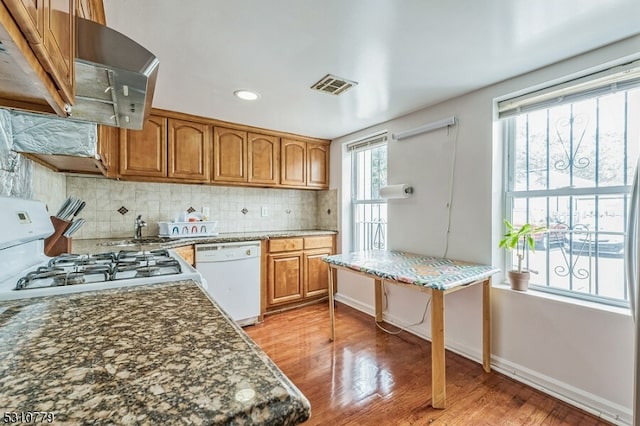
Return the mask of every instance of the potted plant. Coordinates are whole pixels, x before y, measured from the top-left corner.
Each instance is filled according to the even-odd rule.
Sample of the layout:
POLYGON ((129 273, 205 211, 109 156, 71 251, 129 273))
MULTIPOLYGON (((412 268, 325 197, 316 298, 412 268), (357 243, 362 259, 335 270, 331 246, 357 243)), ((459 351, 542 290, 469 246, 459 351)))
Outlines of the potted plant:
POLYGON ((511 224, 508 220, 504 220, 507 231, 499 243, 499 247, 508 250, 516 250, 517 264, 517 269, 508 271, 508 276, 513 290, 523 291, 527 290, 530 277, 530 273, 535 271, 523 270, 522 264, 525 254, 525 250, 527 245, 532 252, 535 252, 535 244, 534 235, 544 232, 546 232, 546 228, 541 226, 536 226, 526 223, 518 228, 511 224))

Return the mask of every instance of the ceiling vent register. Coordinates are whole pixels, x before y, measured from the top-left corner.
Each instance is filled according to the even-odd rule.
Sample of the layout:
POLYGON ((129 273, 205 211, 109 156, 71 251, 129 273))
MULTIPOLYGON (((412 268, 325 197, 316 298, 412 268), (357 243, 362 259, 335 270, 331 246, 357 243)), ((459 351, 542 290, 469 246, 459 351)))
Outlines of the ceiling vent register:
POLYGON ((357 85, 357 82, 352 81, 339 77, 329 74, 328 74, 310 87, 313 89, 325 93, 335 95, 339 95, 345 92, 349 89, 357 85))

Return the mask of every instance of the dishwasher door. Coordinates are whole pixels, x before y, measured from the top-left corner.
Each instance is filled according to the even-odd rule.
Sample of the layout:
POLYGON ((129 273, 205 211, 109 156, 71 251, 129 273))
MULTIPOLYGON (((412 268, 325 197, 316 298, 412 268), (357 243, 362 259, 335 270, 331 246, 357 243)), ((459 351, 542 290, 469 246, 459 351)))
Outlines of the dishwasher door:
POLYGON ((241 326, 257 323, 260 312, 260 242, 253 242, 206 244, 199 244, 195 246, 195 258, 196 268, 202 275, 207 283, 205 290, 228 315, 241 326))

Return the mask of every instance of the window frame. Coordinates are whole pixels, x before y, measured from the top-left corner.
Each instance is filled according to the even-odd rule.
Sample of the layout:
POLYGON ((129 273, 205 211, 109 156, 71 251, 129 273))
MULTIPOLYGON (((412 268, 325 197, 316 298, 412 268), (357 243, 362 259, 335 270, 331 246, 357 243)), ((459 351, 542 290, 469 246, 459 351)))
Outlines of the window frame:
MULTIPOLYGON (((372 247, 364 249, 358 246, 358 229, 357 214, 356 210, 358 205, 387 205, 387 200, 382 198, 370 199, 360 199, 356 198, 358 177, 358 169, 356 155, 359 152, 370 150, 384 146, 388 153, 388 143, 387 130, 347 144, 347 150, 350 157, 351 177, 350 188, 351 192, 350 215, 350 222, 352 228, 350 246, 351 244, 351 251, 356 251, 374 248, 375 237, 370 241, 372 247)), ((387 223, 385 223, 383 233, 385 234, 384 241, 386 244, 387 238, 386 232, 388 228, 387 223)), ((387 161, 386 167, 388 167, 388 156, 387 161)))
MULTIPOLYGON (((512 222, 517 199, 521 199, 527 201, 533 198, 566 197, 573 201, 577 197, 584 196, 593 197, 596 203, 600 201, 599 196, 623 196, 624 212, 624 224, 623 231, 618 234, 626 238, 628 217, 628 208, 632 187, 632 183, 625 177, 623 185, 599 186, 585 188, 579 187, 567 187, 547 189, 535 189, 529 190, 515 189, 516 173, 516 165, 517 117, 541 110, 548 110, 558 104, 551 105, 546 101, 539 104, 537 108, 530 106, 521 111, 511 110, 502 117, 500 129, 503 143, 503 153, 505 160, 503 170, 503 217, 512 222)), ((621 307, 625 308, 629 307, 629 297, 626 279, 622 282, 624 299, 594 294, 576 290, 564 289, 558 286, 554 287, 550 278, 550 264, 546 263, 545 277, 545 285, 530 283, 531 288, 543 292, 568 297, 572 299, 593 302, 603 305, 621 307)), ((594 99, 611 92, 624 92, 640 88, 640 81, 636 79, 634 85, 626 84, 619 89, 593 91, 592 85, 589 93, 578 93, 570 100, 562 103, 571 104, 588 99, 594 99)), ((504 258, 505 271, 511 269, 513 265, 513 257, 506 254, 504 258)), ((527 203, 526 215, 527 221, 531 221, 531 210, 527 203)), ((526 249, 525 264, 529 263, 530 250, 526 249)), ((600 257, 596 251, 596 274, 600 257)), ((612 231, 604 231, 605 235, 617 235, 612 231)), ((575 229, 570 228, 567 232, 575 233, 575 229)), ((624 270, 626 258, 621 263, 624 270)), ((599 231, 590 231, 597 236, 599 231)), ((596 276, 596 291, 599 282, 596 276)), ((547 159, 550 154, 547 146, 547 159)), ((549 225, 549 216, 545 220, 549 225)), ((550 259, 547 253, 546 262, 550 259)), ((568 88, 564 84, 563 91, 568 88)), ((625 150, 625 162, 627 161, 625 150)), ((634 165, 632 160, 630 167, 634 165)))

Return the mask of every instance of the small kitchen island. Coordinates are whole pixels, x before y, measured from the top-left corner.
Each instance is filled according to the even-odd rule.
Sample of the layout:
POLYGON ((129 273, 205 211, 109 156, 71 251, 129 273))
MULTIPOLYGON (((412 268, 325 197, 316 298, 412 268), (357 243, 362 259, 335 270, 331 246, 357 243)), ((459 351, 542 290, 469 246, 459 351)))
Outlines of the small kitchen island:
POLYGON ((306 421, 311 414, 308 400, 238 326, 208 298, 195 282, 188 280, 116 289, 0 302, 0 409, 17 419, 36 411, 55 419, 54 424, 119 424, 294 425, 306 421))

